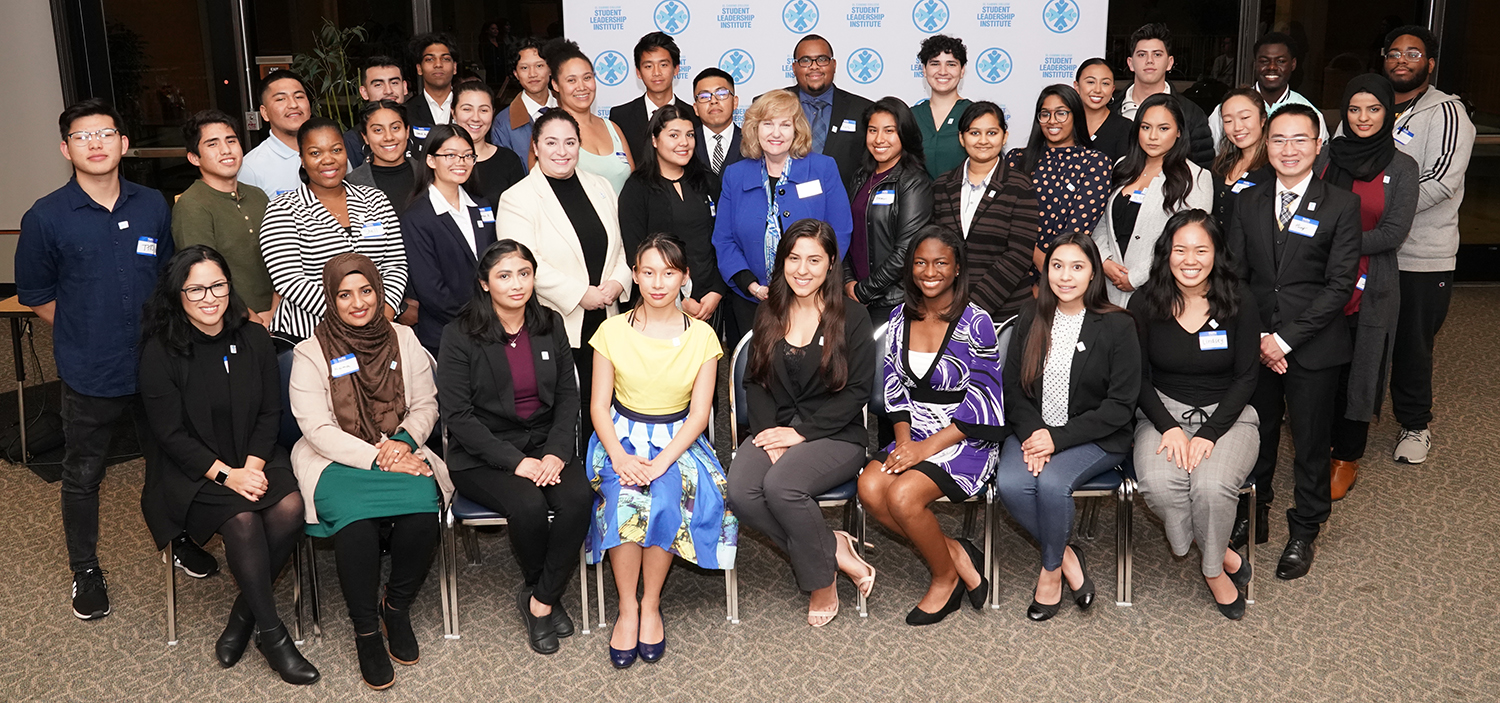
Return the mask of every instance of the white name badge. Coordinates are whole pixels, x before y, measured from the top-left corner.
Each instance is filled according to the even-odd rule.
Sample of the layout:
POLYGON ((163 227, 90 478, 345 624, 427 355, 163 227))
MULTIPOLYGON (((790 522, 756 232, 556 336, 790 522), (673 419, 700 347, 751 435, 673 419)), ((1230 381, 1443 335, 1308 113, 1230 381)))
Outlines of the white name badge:
POLYGON ((629 165, 629 156, 623 151, 614 152, 614 156, 618 159, 623 163, 629 165))
POLYGON ((1130 197, 1130 202, 1139 204, 1144 203, 1145 197, 1145 190, 1134 190, 1130 197))
POLYGON ((369 239, 382 237, 384 233, 383 223, 375 222, 364 225, 360 229, 361 238, 369 239))
POLYGON ((1309 201, 1307 204, 1307 208, 1309 212, 1315 211, 1317 207, 1317 202, 1313 201, 1309 201))
POLYGON ((884 190, 876 193, 871 201, 871 205, 892 205, 895 201, 895 192, 890 190, 884 190))
POLYGON ((1075 185, 1071 181, 1067 181, 1065 184, 1066 189, 1071 192, 1075 192, 1077 189, 1075 185))
POLYGON ((492 208, 488 207, 484 207, 479 209, 482 223, 491 223, 495 221, 495 219, 492 208))
POLYGON ((1256 184, 1247 180, 1242 179, 1237 181, 1235 185, 1231 189, 1231 193, 1238 194, 1248 188, 1255 186, 1256 184))
POLYGON ((947 124, 953 124, 955 118, 951 117, 949 117, 946 123, 947 124))
POLYGON ((849 119, 844 119, 839 127, 839 131, 844 132, 854 132, 857 126, 855 120, 849 119))
POLYGON ((821 186, 820 180, 816 179, 811 181, 796 184, 796 191, 799 199, 805 199, 820 195, 823 193, 821 186))
POLYGON ((398 365, 398 361, 396 360, 392 360, 389 367, 392 371, 396 369, 398 365))
POLYGON ((413 136, 417 139, 425 139, 428 135, 431 128, 415 126, 411 128, 413 136))
POLYGON ((1356 288, 1361 291, 1365 290, 1367 277, 1365 275, 1361 275, 1356 283, 1356 288))
POLYGON ((1198 334, 1200 350, 1204 351, 1213 350, 1223 350, 1228 349, 1228 345, 1227 332, 1222 330, 1204 331, 1198 334))
POLYGON ((1408 144, 1415 136, 1408 128, 1402 127, 1394 132, 1394 139, 1397 144, 1404 145, 1408 144))
POLYGON ((711 197, 707 200, 710 213, 710 217, 716 217, 716 205, 711 197))
POLYGON ((1384 177, 1383 175, 1383 184, 1389 184, 1390 182, 1390 177, 1389 175, 1385 175, 1384 177))
POLYGON ((1219 325, 1216 320, 1211 318, 1208 322, 1211 329, 1218 329, 1219 325))
POLYGON ((540 352, 541 359, 545 361, 550 359, 549 352, 544 350, 540 352))
POLYGON ((157 241, 155 238, 143 236, 138 239, 136 254, 155 257, 157 254, 157 241))
POLYGON ((1086 351, 1086 345, 1081 341, 1079 341, 1076 346, 1077 351, 1080 352, 1086 351))
POLYGON ((1320 221, 1307 218, 1299 215, 1294 217, 1289 228, 1291 232, 1309 238, 1315 236, 1320 221))
POLYGON ((355 355, 351 353, 334 359, 330 361, 331 369, 331 377, 337 378, 357 372, 359 368, 355 355))
POLYGON ((123 230, 128 229, 129 225, 128 221, 121 221, 117 224, 118 230, 123 230))

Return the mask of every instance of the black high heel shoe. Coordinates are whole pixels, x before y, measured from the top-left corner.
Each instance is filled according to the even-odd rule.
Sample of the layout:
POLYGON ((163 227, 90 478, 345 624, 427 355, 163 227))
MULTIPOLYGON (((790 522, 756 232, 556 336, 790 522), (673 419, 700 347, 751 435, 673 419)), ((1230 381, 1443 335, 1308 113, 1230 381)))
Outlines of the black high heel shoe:
POLYGON ((965 591, 964 584, 960 579, 947 603, 936 614, 921 610, 919 605, 913 608, 906 617, 906 624, 913 626, 922 626, 936 624, 960 608, 965 591))
POLYGON ((974 589, 967 589, 966 595, 973 608, 977 610, 982 610, 990 585, 989 579, 985 573, 983 552, 974 545, 971 540, 965 538, 957 540, 970 558, 974 568, 981 576, 980 582, 974 589))
POLYGON ((1072 589, 1075 602, 1081 610, 1088 610, 1095 599, 1096 592, 1095 587, 1088 573, 1085 557, 1081 550, 1074 545, 1068 545, 1068 549, 1072 550, 1079 563, 1080 570, 1083 575, 1083 582, 1077 589, 1072 589))

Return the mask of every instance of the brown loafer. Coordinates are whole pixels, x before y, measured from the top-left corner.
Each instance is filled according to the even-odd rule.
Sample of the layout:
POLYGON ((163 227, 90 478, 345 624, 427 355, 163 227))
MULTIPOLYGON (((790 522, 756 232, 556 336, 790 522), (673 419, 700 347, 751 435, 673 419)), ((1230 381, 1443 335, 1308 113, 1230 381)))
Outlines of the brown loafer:
POLYGON ((1357 482, 1358 461, 1345 461, 1333 459, 1331 463, 1331 499, 1335 501, 1343 499, 1349 490, 1357 482))

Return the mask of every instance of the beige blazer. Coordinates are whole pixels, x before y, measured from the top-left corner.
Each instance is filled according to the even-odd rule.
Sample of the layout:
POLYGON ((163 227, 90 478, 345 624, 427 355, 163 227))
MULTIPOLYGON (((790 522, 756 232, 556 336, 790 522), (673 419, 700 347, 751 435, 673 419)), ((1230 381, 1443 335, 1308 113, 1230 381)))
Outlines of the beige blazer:
MULTIPOLYGON (((298 344, 295 349, 289 389, 290 407, 304 435, 291 450, 291 463, 303 494, 307 524, 318 524, 314 495, 321 473, 332 462, 359 468, 371 467, 377 455, 376 447, 344 431, 335 417, 330 392, 330 368, 315 335, 298 344)), ((409 409, 400 424, 419 444, 418 455, 432 465, 445 504, 451 501, 454 489, 442 458, 426 448, 425 444, 439 416, 437 393, 431 359, 411 329, 403 325, 394 325, 400 349, 400 358, 409 409)))
MULTIPOLYGON (((1124 186, 1112 190, 1105 211, 1092 234, 1102 259, 1111 259, 1127 268, 1132 289, 1139 289, 1149 278, 1155 243, 1162 233, 1167 220, 1178 211, 1168 212, 1163 209, 1165 174, 1158 174, 1147 187, 1135 226, 1133 237, 1125 253, 1121 255, 1113 228, 1113 213, 1117 197, 1124 186)), ((1214 202, 1214 186, 1209 172, 1190 162, 1187 164, 1193 184, 1180 210, 1200 209, 1212 214, 1214 202)), ((1106 279, 1105 288, 1111 302, 1122 307, 1127 305, 1132 293, 1120 290, 1106 279)))
MULTIPOLYGON (((563 316, 570 345, 575 348, 583 348, 588 340, 581 339, 584 310, 580 305, 589 280, 581 247, 568 216, 540 168, 533 168, 527 177, 507 190, 500 198, 497 215, 497 236, 501 239, 509 238, 526 245, 538 260, 535 291, 540 301, 563 316)), ((631 270, 624 251, 619 226, 616 195, 608 180, 598 175, 578 170, 577 175, 604 226, 608 238, 606 258, 600 281, 613 280, 622 285, 621 301, 626 300, 631 286, 631 270)), ((612 302, 607 309, 610 316, 618 313, 618 305, 612 302)))

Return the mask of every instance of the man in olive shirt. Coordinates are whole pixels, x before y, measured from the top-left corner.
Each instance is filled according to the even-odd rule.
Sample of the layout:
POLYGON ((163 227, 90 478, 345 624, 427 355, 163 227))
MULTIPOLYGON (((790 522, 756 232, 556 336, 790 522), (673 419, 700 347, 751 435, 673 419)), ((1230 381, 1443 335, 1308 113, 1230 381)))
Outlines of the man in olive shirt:
POLYGON ((237 126, 232 118, 219 110, 208 109, 193 115, 183 125, 188 161, 200 169, 201 179, 194 182, 179 198, 172 213, 172 235, 178 250, 197 244, 210 246, 220 253, 230 266, 234 289, 248 306, 252 320, 269 327, 277 300, 261 253, 258 234, 268 203, 267 195, 260 188, 236 180, 244 157, 237 126))

